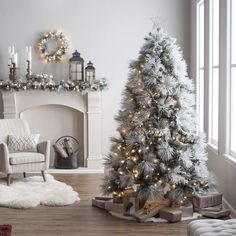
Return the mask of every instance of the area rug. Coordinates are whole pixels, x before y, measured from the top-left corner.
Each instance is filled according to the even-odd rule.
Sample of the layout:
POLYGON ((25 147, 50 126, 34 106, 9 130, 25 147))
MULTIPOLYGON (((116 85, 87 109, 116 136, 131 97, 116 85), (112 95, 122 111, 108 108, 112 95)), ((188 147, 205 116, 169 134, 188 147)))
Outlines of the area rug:
POLYGON ((12 228, 12 226, 8 224, 4 224, 6 225, 0 225, 0 236, 11 236, 12 228))
POLYGON ((54 206, 62 206, 72 204, 79 200, 79 194, 74 191, 72 187, 62 182, 56 181, 52 175, 47 174, 46 177, 47 181, 44 183, 42 176, 35 176, 29 177, 22 179, 13 180, 10 186, 6 185, 6 179, 0 179, 0 206, 12 208, 30 208, 35 207, 39 205, 54 206))

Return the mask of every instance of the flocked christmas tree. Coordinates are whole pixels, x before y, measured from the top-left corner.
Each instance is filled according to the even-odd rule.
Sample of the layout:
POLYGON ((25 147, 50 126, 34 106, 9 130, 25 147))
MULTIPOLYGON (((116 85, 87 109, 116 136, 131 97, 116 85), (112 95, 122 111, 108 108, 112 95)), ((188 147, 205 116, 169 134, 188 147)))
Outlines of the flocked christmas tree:
POLYGON ((118 138, 112 138, 112 146, 109 155, 105 160, 105 164, 109 171, 105 176, 102 188, 104 194, 113 194, 114 197, 123 197, 127 188, 132 188, 137 192, 139 197, 145 199, 155 199, 159 197, 164 197, 169 199, 172 206, 181 204, 194 193, 204 191, 208 186, 208 171, 206 165, 207 156, 205 150, 205 144, 204 137, 197 136, 196 131, 197 121, 195 111, 195 99, 193 82, 188 78, 186 64, 183 58, 182 53, 176 44, 176 40, 172 38, 160 27, 156 27, 156 29, 146 37, 137 60, 131 62, 129 78, 125 88, 122 106, 116 119, 119 123, 118 130, 120 134, 118 138))

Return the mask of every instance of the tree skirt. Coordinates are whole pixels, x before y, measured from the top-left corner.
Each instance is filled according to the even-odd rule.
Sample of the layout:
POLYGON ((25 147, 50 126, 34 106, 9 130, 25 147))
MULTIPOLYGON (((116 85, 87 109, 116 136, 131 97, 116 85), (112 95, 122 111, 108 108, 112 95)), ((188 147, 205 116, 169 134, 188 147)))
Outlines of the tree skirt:
POLYGON ((46 177, 47 181, 43 183, 43 178, 40 176, 33 176, 18 180, 13 180, 10 186, 6 185, 6 179, 0 179, 0 206, 12 208, 28 208, 35 207, 39 205, 54 206, 62 206, 72 204, 79 200, 79 194, 74 191, 72 187, 56 180, 54 178, 52 175, 47 174, 46 177))
MULTIPOLYGON (((132 216, 125 216, 122 214, 114 212, 110 211, 112 212, 109 212, 111 215, 116 217, 119 218, 132 221, 136 221, 136 219, 132 216)), ((162 223, 168 223, 168 221, 159 217, 155 218, 157 217, 151 217, 147 219, 143 222, 147 222, 162 223)), ((197 219, 201 217, 201 214, 195 212, 194 211, 193 216, 183 217, 182 216, 181 221, 185 221, 190 220, 197 219)))

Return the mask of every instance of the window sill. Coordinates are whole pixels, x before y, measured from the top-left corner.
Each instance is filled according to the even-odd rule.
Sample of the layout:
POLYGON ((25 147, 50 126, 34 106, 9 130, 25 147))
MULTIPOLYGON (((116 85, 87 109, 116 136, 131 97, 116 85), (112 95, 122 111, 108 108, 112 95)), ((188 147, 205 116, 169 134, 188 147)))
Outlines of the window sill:
POLYGON ((230 155, 224 154, 223 157, 230 165, 236 168, 236 158, 230 155))
POLYGON ((207 150, 212 152, 216 155, 214 156, 218 156, 219 155, 217 146, 214 145, 210 143, 207 143, 207 150))

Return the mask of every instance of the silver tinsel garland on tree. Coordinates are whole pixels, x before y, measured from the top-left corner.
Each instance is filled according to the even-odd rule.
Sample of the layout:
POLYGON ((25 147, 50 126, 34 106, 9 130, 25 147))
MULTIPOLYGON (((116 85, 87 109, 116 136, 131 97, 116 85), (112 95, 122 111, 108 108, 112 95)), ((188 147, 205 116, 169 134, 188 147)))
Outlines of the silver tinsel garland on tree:
POLYGON ((112 138, 113 143, 109 154, 105 161, 105 165, 108 170, 103 182, 102 189, 104 194, 113 194, 114 197, 122 197, 127 188, 133 188, 138 194, 139 198, 149 199, 153 199, 164 196, 169 199, 173 206, 183 204, 193 193, 203 191, 208 188, 208 184, 209 174, 206 165, 207 155, 205 151, 205 142, 204 137, 196 134, 196 121, 194 87, 193 82, 187 77, 187 68, 181 52, 174 39, 169 36, 163 29, 158 27, 155 31, 151 33, 145 38, 145 42, 140 52, 139 58, 130 64, 130 73, 128 81, 126 85, 123 98, 122 107, 116 119, 119 123, 118 130, 120 135, 119 138, 112 138))

